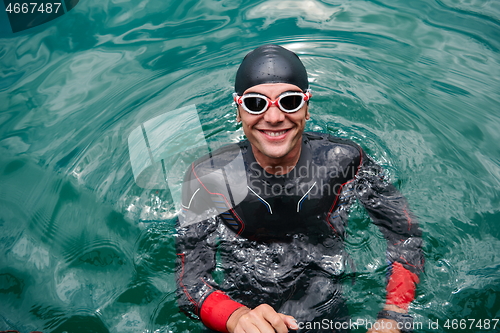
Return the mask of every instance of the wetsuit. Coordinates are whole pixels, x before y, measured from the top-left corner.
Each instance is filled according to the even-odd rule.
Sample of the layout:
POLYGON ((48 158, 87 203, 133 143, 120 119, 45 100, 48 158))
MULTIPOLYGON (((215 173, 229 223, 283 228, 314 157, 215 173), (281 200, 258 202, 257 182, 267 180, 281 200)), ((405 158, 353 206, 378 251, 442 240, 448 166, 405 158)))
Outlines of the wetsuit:
POLYGON ((340 292, 340 281, 348 260, 344 248, 345 229, 350 205, 357 197, 387 240, 387 259, 391 269, 388 284, 388 302, 404 308, 412 301, 419 273, 422 269, 421 232, 404 199, 394 186, 384 181, 380 168, 354 142, 318 133, 303 133, 301 156, 294 169, 287 174, 279 176, 268 174, 257 164, 248 141, 232 144, 194 162, 186 175, 183 187, 183 208, 179 218, 177 245, 178 256, 177 277, 180 309, 197 317, 209 328, 224 331, 227 317, 242 304, 251 308, 264 303, 271 305, 276 311, 294 316, 298 322, 317 322, 324 319, 342 321, 347 319, 346 306, 340 292))

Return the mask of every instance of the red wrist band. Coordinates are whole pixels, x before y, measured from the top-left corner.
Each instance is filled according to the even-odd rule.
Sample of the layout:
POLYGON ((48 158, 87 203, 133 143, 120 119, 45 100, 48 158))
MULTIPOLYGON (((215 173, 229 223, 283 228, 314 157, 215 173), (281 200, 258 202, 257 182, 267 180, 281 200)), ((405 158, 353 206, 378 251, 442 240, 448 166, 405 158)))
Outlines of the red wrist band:
POLYGON ((403 309, 407 310, 409 305, 414 299, 415 295, 416 285, 419 281, 419 279, 417 275, 404 268, 402 264, 398 262, 394 262, 392 265, 392 273, 389 279, 387 286, 387 299, 386 303, 395 305, 403 309))
POLYGON ((237 309, 244 306, 238 302, 234 301, 227 295, 221 291, 215 291, 209 295, 203 303, 201 308, 200 315, 202 321, 204 325, 213 330, 220 332, 228 332, 226 325, 227 321, 233 312, 237 309))

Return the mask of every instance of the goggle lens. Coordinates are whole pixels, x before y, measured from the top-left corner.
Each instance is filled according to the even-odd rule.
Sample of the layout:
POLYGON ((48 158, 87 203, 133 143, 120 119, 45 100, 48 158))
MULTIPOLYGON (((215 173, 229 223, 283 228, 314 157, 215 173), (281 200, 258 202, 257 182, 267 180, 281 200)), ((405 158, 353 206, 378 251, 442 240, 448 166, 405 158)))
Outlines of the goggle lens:
POLYGON ((267 104, 268 104, 267 100, 263 98, 254 96, 255 97, 248 97, 243 99, 243 104, 245 108, 253 112, 261 112, 267 108, 267 104))
POLYGON ((298 109, 303 103, 304 96, 300 95, 289 95, 287 96, 282 97, 284 98, 279 99, 279 103, 281 106, 281 108, 286 110, 291 111, 298 109))

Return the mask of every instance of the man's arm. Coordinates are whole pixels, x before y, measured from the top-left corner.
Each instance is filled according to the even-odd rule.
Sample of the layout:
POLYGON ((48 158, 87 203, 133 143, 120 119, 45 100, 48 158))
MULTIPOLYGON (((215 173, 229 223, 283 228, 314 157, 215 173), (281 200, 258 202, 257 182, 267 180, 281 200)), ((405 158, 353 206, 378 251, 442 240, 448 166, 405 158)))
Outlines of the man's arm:
POLYGON ((225 332, 227 319, 237 308, 244 306, 233 300, 226 294, 220 290, 212 275, 216 266, 217 230, 220 225, 220 219, 206 187, 197 175, 194 163, 185 176, 182 191, 182 209, 179 215, 176 241, 177 259, 176 272, 178 301, 180 309, 190 316, 200 320, 208 327, 214 330, 225 332))
POLYGON ((176 239, 177 261, 177 267, 176 271, 179 308, 189 315, 201 320, 205 326, 220 332, 227 332, 226 323, 232 313, 243 305, 233 300, 226 294, 220 290, 218 285, 212 277, 212 273, 216 266, 216 255, 217 229, 218 225, 217 216, 196 222, 200 216, 185 208, 180 216, 176 239))
MULTIPOLYGON (((241 333, 248 332, 288 332, 288 328, 296 330, 296 323, 293 317, 278 313, 270 306, 264 303, 252 310, 232 299, 220 289, 211 275, 216 266, 216 256, 219 228, 225 228, 211 198, 212 194, 204 183, 207 178, 197 176, 194 166, 185 176, 183 187, 182 211, 179 215, 176 240, 177 256, 177 287, 179 307, 189 315, 201 320, 205 326, 216 331, 241 333)), ((208 179, 211 184, 218 184, 212 179, 208 179)), ((217 191, 219 196, 221 191, 217 191)))
POLYGON ((185 227, 179 227, 177 231, 177 251, 178 255, 177 270, 177 277, 179 305, 183 311, 200 319, 208 327, 216 331, 241 333, 248 332, 274 332, 287 333, 289 329, 298 329, 297 325, 293 317, 278 313, 270 305, 262 304, 253 310, 233 300, 226 294, 219 289, 211 274, 215 268, 216 236, 217 223, 215 218, 195 223, 185 227))
MULTIPOLYGON (((384 180, 381 169, 373 160, 363 153, 363 161, 355 183, 355 189, 358 198, 367 210, 374 223, 378 226, 387 241, 387 249, 386 256, 389 267, 385 310, 393 312, 381 312, 378 320, 388 322, 392 321, 388 317, 404 318, 394 313, 406 313, 409 305, 414 299, 415 295, 416 285, 419 281, 418 275, 423 271, 424 257, 421 249, 422 245, 421 232, 417 220, 408 207, 407 201, 395 187, 384 180)), ((398 329, 392 332, 399 332, 398 329)), ((396 324, 396 320, 391 322, 396 324)))

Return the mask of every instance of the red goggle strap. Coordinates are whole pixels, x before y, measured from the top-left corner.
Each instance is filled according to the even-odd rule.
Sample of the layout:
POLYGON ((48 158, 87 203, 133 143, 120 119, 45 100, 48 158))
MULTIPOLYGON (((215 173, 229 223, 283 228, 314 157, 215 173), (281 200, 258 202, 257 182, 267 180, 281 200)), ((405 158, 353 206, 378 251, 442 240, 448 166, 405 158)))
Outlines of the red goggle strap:
POLYGON ((308 89, 305 93, 304 101, 307 102, 312 96, 312 94, 310 90, 308 89))

